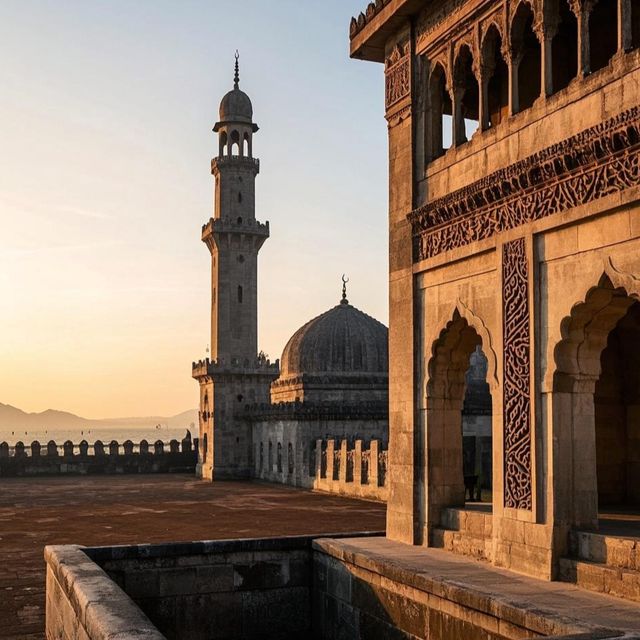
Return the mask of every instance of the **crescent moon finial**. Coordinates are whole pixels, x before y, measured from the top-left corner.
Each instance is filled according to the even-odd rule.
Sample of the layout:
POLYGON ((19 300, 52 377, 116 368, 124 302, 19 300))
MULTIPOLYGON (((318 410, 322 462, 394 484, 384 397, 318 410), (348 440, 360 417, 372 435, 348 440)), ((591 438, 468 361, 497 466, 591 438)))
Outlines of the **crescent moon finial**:
POLYGON ((342 297, 341 304, 348 304, 346 285, 349 281, 349 277, 348 279, 344 273, 342 276, 342 281, 343 285, 342 290, 342 297))

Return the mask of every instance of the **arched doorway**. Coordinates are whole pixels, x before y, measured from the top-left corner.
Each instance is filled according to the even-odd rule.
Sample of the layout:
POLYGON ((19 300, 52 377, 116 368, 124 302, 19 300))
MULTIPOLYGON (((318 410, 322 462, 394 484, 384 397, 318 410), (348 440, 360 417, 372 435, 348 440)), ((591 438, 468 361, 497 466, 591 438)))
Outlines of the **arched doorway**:
POLYGON ((640 506, 640 434, 640 304, 637 294, 615 286, 607 275, 603 275, 597 286, 588 291, 584 301, 574 306, 561 325, 562 340, 555 349, 556 370, 553 381, 553 396, 554 439, 558 444, 555 453, 555 511, 558 520, 574 528, 596 529, 601 510, 638 510, 640 506))
POLYGON ((491 500, 492 473, 491 466, 491 392, 487 383, 489 364, 482 350, 483 340, 477 330, 456 309, 452 318, 433 345, 428 368, 429 379, 426 390, 425 409, 422 424, 422 441, 424 448, 424 458, 420 492, 421 499, 420 515, 423 543, 427 543, 433 530, 442 524, 443 510, 452 507, 462 508, 479 499, 491 500))

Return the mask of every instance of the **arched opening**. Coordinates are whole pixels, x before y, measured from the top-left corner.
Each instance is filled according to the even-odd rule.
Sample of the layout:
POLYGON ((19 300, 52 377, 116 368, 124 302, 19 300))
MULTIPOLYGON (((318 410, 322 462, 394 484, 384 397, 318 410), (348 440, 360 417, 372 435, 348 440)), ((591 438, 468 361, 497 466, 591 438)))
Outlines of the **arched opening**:
POLYGON ((589 17, 590 71, 595 72, 607 66, 617 50, 618 35, 617 14, 617 0, 599 0, 592 10, 589 17))
POLYGON ((268 446, 268 472, 272 472, 273 470, 273 446, 272 441, 269 441, 268 446))
POLYGON ((623 317, 609 334, 606 347, 601 356, 601 374, 595 386, 594 398, 596 451, 596 469, 599 509, 614 507, 640 507, 640 302, 634 302, 623 317))
POLYGON ((223 131, 220 135, 219 138, 219 156, 222 157, 227 154, 227 144, 228 140, 227 133, 223 131))
POLYGON ((454 67, 454 91, 455 95, 454 134, 456 144, 462 144, 471 139, 479 125, 479 86, 473 70, 473 55, 468 45, 463 45, 459 50, 454 67))
POLYGON ((555 350, 556 370, 553 381, 554 405, 553 409, 554 435, 566 448, 557 450, 558 464, 562 464, 565 483, 556 489, 556 510, 576 528, 598 528, 598 518, 614 510, 619 521, 628 512, 640 513, 640 302, 621 288, 616 288, 604 274, 598 285, 589 291, 583 302, 574 306, 569 317, 564 319, 561 328, 563 338, 555 350))
POLYGON ((421 518, 426 529, 423 535, 431 537, 434 528, 442 527, 446 517, 445 510, 454 507, 463 509, 468 502, 485 502, 473 508, 491 512, 492 465, 491 461, 492 405, 490 389, 487 383, 488 361, 482 350, 482 339, 476 330, 457 311, 434 345, 428 368, 429 380, 426 391, 426 410, 423 428, 424 457, 425 463, 422 484, 424 508, 421 518))
POLYGON ((238 130, 233 130, 231 134, 231 151, 230 155, 234 156, 238 156, 240 153, 240 136, 238 130))
POLYGON ((264 443, 260 441, 259 450, 259 471, 262 472, 264 464, 264 443))
POLYGON ((439 157, 452 145, 452 101, 446 86, 446 75, 443 66, 437 63, 429 80, 429 119, 428 128, 430 139, 430 161, 439 157))
POLYGON ((554 93, 567 87, 571 81, 577 76, 578 68, 578 25, 576 16, 571 9, 567 0, 557 0, 556 15, 558 22, 558 30, 552 41, 552 84, 554 93))
POLYGON ((632 48, 636 48, 640 47, 640 0, 631 0, 631 20, 632 42, 632 48))
POLYGON ((240 192, 238 192, 238 203, 242 203, 242 193, 240 192))
POLYGON ((502 39, 496 26, 492 24, 484 38, 482 50, 483 65, 486 71, 485 84, 485 114, 486 119, 483 124, 483 128, 493 128, 508 117, 509 95, 508 67, 502 55, 502 39))
POLYGON ((237 289, 237 295, 238 303, 243 303, 243 287, 239 285, 237 289))
POLYGON ((530 5, 526 2, 522 1, 518 7, 512 22, 511 40, 515 69, 513 105, 515 113, 525 110, 531 107, 541 92, 541 47, 533 29, 534 14, 530 5))
POLYGON ((487 378, 488 364, 487 359, 479 344, 469 357, 469 366, 465 375, 465 393, 462 412, 463 450, 463 469, 466 492, 466 501, 492 503, 492 400, 487 378))
POLYGON ((295 464, 293 451, 293 447, 291 442, 289 442, 288 445, 287 459, 288 461, 288 472, 290 475, 293 474, 295 464))
POLYGON ((208 446, 208 436, 206 432, 205 432, 203 436, 203 443, 202 458, 202 462, 205 463, 207 462, 208 446))
POLYGON ((253 157, 252 156, 251 138, 248 132, 245 132, 243 136, 243 156, 253 157))
POLYGON ((277 442, 277 471, 278 473, 282 473, 283 468, 282 459, 282 446, 281 442, 277 442))

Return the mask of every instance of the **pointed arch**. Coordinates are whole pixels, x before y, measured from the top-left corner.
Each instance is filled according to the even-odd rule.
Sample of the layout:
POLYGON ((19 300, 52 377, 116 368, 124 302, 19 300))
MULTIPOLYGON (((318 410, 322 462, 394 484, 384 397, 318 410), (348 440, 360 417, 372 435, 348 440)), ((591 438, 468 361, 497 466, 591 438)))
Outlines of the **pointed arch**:
POLYGON ((517 6, 511 22, 511 47, 514 68, 512 72, 515 76, 512 91, 513 112, 517 113, 531 107, 541 92, 541 81, 542 55, 540 43, 534 31, 535 15, 533 5, 527 0, 521 0, 517 6))
POLYGON ((481 47, 481 65, 483 69, 483 87, 482 96, 484 100, 483 110, 484 120, 482 124, 483 129, 493 128, 508 117, 509 99, 509 73, 508 66, 503 56, 503 42, 502 33, 496 22, 492 21, 483 36, 481 47))
POLYGON ((458 46, 454 61, 453 75, 454 97, 453 107, 454 111, 453 120, 454 142, 457 145, 467 142, 479 127, 479 100, 480 94, 478 81, 475 75, 473 49, 470 44, 463 42, 458 46))
POLYGON ((428 118, 427 129, 429 138, 428 147, 429 161, 438 158, 451 146, 452 110, 452 103, 448 88, 449 84, 446 70, 444 65, 439 61, 433 65, 428 82, 428 118))

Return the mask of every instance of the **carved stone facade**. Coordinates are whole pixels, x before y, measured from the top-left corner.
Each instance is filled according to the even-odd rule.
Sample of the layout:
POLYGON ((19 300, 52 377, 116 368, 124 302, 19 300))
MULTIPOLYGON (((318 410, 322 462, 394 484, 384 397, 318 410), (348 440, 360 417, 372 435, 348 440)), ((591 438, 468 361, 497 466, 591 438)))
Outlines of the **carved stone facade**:
POLYGON ((483 557, 494 564, 553 580, 570 559, 575 532, 599 528, 599 509, 616 503, 640 511, 640 498, 634 488, 640 480, 640 394, 634 369, 640 343, 640 7, 629 0, 452 0, 437 3, 398 0, 375 2, 351 25, 351 56, 385 63, 389 131, 390 327, 390 410, 388 538, 412 544, 441 546, 450 538, 451 510, 465 511, 465 482, 461 438, 466 368, 479 347, 486 356, 486 382, 491 396, 492 480, 490 532, 483 539, 483 557), (408 55, 410 86, 406 89, 393 73, 408 55))

